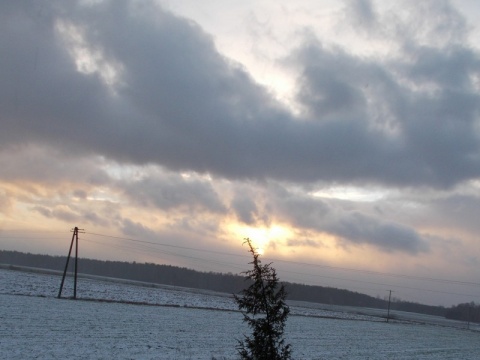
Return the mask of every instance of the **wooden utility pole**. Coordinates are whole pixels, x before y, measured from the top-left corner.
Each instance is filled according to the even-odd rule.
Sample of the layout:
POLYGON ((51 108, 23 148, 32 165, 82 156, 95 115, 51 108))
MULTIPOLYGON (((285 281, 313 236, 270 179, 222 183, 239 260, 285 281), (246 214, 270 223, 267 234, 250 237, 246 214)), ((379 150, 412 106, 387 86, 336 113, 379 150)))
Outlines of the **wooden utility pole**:
POLYGON ((468 309, 467 327, 468 331, 470 329, 470 325, 471 313, 472 306, 473 305, 469 304, 468 309))
POLYGON ((389 321, 390 316, 390 312, 391 296, 392 290, 389 290, 389 298, 388 302, 387 317, 387 324, 389 321))
POLYGON ((79 229, 76 226, 73 230, 73 234, 65 267, 63 274, 61 283, 58 295, 58 298, 61 298, 61 296, 66 275, 73 246, 73 245, 75 241, 75 255, 74 278, 74 288, 73 299, 76 299, 77 285, 78 262, 78 235, 79 231, 84 229, 79 229))

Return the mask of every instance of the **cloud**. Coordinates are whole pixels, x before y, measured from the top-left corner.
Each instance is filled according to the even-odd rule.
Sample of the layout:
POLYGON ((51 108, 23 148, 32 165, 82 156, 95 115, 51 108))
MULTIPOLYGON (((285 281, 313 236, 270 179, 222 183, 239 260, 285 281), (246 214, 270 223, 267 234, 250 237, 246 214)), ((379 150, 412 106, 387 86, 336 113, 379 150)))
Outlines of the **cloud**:
POLYGON ((310 239, 306 238, 308 239, 288 239, 287 242, 287 246, 296 247, 302 247, 319 248, 323 246, 324 245, 315 240, 310 239))
MULTIPOLYGON (((52 2, 39 2, 34 6, 3 4, 1 29, 7 36, 0 46, 5 58, 2 62, 0 96, 2 103, 2 148, 18 144, 55 147, 65 155, 94 154, 123 163, 156 164, 175 170, 186 170, 234 179, 273 179, 303 182, 330 181, 348 183, 365 181, 396 186, 423 185, 445 187, 479 176, 478 95, 473 78, 478 69, 478 52, 462 45, 428 48, 408 34, 396 41, 403 46, 403 53, 395 59, 366 59, 338 50, 325 48, 319 41, 308 41, 292 55, 300 70, 298 100, 304 106, 306 117, 297 117, 276 101, 237 64, 223 57, 216 49, 212 38, 193 22, 176 16, 149 2, 138 3, 105 1, 95 4, 52 2), (423 84, 433 84, 438 88, 434 93, 417 88, 423 84)), ((432 7, 425 36, 467 31, 457 22, 458 14, 443 4, 432 7), (440 29, 435 21, 435 14, 454 19, 440 29)), ((372 13, 371 5, 366 2, 359 5, 364 17, 372 13)))
MULTIPOLYGON (((330 203, 326 200, 276 190, 276 194, 281 196, 271 199, 276 216, 283 221, 288 223, 294 228, 302 230, 312 230, 319 234, 324 233, 335 237, 339 245, 350 246, 369 245, 383 252, 401 252, 415 255, 431 251, 429 237, 422 236, 413 228, 391 220, 379 218, 375 216, 369 215, 367 211, 363 213, 358 210, 350 210, 347 201, 343 206, 336 202, 330 203)), ((308 241, 303 243, 308 246, 308 241)))
MULTIPOLYGON (((319 146, 316 155, 325 174, 331 174, 333 179, 346 183, 350 180, 382 183, 395 186, 417 186, 448 187, 478 176, 480 154, 478 124, 478 87, 475 80, 479 70, 480 60, 478 52, 467 46, 454 43, 442 44, 438 47, 422 45, 408 38, 397 39, 401 47, 401 54, 392 58, 367 58, 340 50, 327 48, 319 41, 311 38, 298 50, 296 61, 301 73, 298 79, 298 100, 304 107, 310 120, 318 125, 319 130, 315 132, 319 146), (324 159, 319 154, 326 154, 324 159)), ((431 14, 440 13, 447 15, 434 7, 431 14)), ((455 25, 451 32, 457 33, 458 29, 455 25)), ((452 11, 452 16, 459 15, 452 11)))
POLYGON ((239 220, 244 223, 251 225, 256 223, 256 219, 258 211, 257 206, 251 196, 247 196, 239 194, 233 199, 232 203, 232 207, 234 210, 239 220))
POLYGON ((51 210, 43 206, 36 206, 31 209, 39 213, 45 217, 50 218, 52 218, 53 215, 51 210))
MULTIPOLYGON (((480 198, 475 194, 479 191, 473 187, 473 194, 465 194, 457 193, 440 196, 424 202, 428 205, 428 210, 425 210, 426 214, 422 218, 422 222, 426 227, 437 228, 452 231, 458 231, 472 234, 477 234, 480 230, 480 225, 476 216, 480 210, 480 198)), ((476 235, 472 236, 476 239, 476 235)))
POLYGON ((347 243, 366 244, 372 245, 383 251, 388 252, 402 251, 412 254, 416 254, 429 251, 429 245, 427 240, 423 238, 413 229, 402 225, 384 221, 369 217, 360 213, 353 213, 340 218, 337 222, 327 225, 327 229, 334 234, 343 238, 347 243))
POLYGON ((0 190, 0 212, 5 214, 9 213, 12 208, 13 204, 13 200, 8 192, 4 190, 0 190))
POLYGON ((414 0, 408 0, 404 5, 394 8, 395 13, 390 15, 388 20, 392 21, 394 31, 407 47, 411 45, 441 47, 465 43, 465 39, 469 29, 465 18, 453 5, 453 1, 443 0, 438 1, 432 0, 418 2, 414 0))
MULTIPOLYGON (((90 156, 73 156, 64 153, 61 148, 46 146, 29 145, 23 146, 16 145, 0 150, 0 180, 15 183, 33 183, 47 185, 57 185, 63 182, 92 185, 105 186, 110 185, 112 180, 108 172, 108 165, 106 161, 100 157, 90 156)), ((81 194, 82 189, 78 189, 76 195, 81 194)))
POLYGON ((122 232, 127 236, 135 237, 141 239, 145 239, 149 240, 154 239, 158 236, 155 232, 139 222, 135 222, 129 219, 122 219, 122 232))
POLYGON ((209 181, 200 179, 193 175, 190 177, 160 171, 150 170, 152 171, 144 170, 141 178, 121 181, 117 185, 133 203, 140 204, 144 206, 154 206, 160 210, 167 211, 177 209, 186 209, 190 211, 205 211, 220 214, 226 212, 226 208, 217 192, 209 181))
POLYGON ((50 204, 32 206, 32 211, 38 213, 48 219, 55 219, 70 224, 86 224, 100 226, 108 226, 112 224, 109 221, 105 219, 105 214, 102 210, 97 213, 88 209, 89 205, 82 206, 80 205, 72 206, 63 204, 61 201, 50 204))
POLYGON ((356 25, 356 29, 372 29, 376 24, 377 16, 376 11, 374 6, 370 0, 352 0, 347 2, 346 13, 346 20, 351 20, 352 25, 356 25))
POLYGON ((53 218, 58 219, 64 221, 68 223, 77 223, 80 219, 79 214, 73 209, 69 206, 65 205, 56 205, 51 209, 47 207, 43 206, 36 206, 31 209, 47 218, 53 218))

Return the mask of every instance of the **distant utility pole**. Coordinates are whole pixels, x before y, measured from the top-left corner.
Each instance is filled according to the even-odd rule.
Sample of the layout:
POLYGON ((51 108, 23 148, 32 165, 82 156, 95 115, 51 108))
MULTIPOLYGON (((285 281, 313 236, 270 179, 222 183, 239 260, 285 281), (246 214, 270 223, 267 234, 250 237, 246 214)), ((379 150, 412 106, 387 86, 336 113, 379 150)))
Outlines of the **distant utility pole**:
POLYGON ((389 298, 388 302, 387 317, 387 324, 389 321, 390 316, 390 312, 391 296, 392 290, 389 290, 389 298))
POLYGON ((61 298, 61 296, 65 279, 73 246, 74 242, 75 242, 75 256, 74 279, 74 290, 73 299, 76 299, 77 281, 78 258, 78 235, 79 231, 83 231, 83 229, 78 229, 78 227, 76 227, 72 230, 73 234, 69 251, 61 283, 58 295, 58 298, 61 298))
POLYGON ((472 306, 473 305, 469 304, 468 309, 467 327, 468 331, 470 328, 470 324, 471 314, 472 306))

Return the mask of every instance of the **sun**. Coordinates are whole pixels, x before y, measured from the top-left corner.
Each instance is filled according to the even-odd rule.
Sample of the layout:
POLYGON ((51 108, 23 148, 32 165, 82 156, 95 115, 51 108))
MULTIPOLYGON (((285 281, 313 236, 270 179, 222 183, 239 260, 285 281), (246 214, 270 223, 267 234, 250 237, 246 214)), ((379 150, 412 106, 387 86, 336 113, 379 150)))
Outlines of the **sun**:
POLYGON ((289 237, 290 231, 286 228, 282 226, 278 225, 273 225, 269 227, 256 227, 236 224, 231 226, 231 231, 236 234, 242 234, 242 238, 249 238, 252 242, 253 246, 260 255, 264 255, 266 251, 271 244, 271 242, 277 242, 285 239, 289 237))

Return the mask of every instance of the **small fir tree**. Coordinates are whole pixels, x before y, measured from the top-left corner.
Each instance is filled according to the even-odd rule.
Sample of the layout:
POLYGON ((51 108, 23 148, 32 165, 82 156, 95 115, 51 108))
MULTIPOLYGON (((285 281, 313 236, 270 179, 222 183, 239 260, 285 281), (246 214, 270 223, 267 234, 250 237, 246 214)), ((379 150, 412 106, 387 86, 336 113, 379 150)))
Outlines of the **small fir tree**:
POLYGON ((289 308, 285 301, 287 295, 283 284, 279 284, 276 271, 271 265, 271 263, 264 265, 260 261, 258 252, 254 248, 250 239, 246 238, 244 243, 248 245, 249 251, 253 257, 252 265, 253 269, 244 272, 246 281, 252 282, 250 286, 242 291, 240 296, 235 295, 235 299, 239 308, 244 316, 244 320, 252 330, 252 336, 245 336, 243 341, 239 340, 239 344, 237 348, 241 359, 258 360, 284 360, 291 359, 291 345, 284 342, 283 335, 285 325, 289 312, 289 308))

